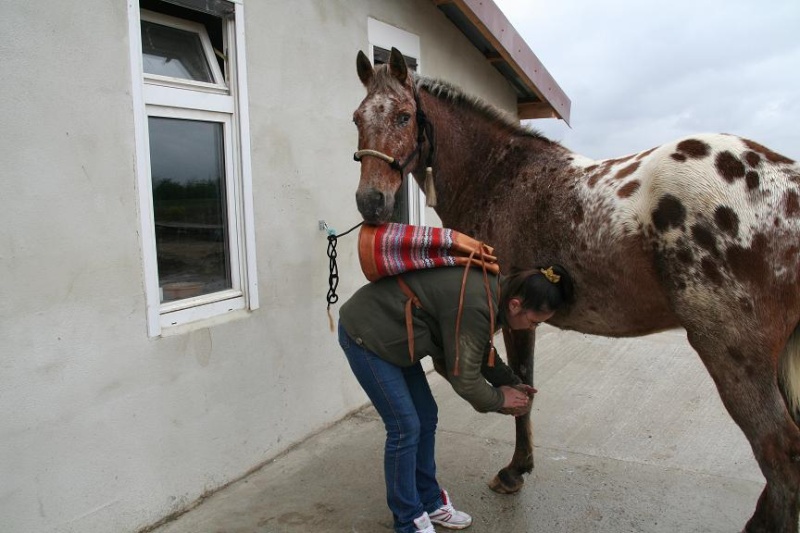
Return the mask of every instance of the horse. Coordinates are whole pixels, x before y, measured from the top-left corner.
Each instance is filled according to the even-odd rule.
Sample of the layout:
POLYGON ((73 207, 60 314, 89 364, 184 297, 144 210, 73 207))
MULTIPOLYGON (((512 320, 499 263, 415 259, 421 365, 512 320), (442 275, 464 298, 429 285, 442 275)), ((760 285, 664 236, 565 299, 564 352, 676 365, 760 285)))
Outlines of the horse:
MULTIPOLYGON (((359 134, 355 158, 361 162, 356 204, 365 224, 382 224, 390 218, 404 174, 411 173, 416 181, 436 196, 435 209, 443 224, 492 245, 503 270, 562 263, 575 279, 575 301, 547 322, 559 328, 610 337, 639 336, 681 327, 713 379, 725 408, 748 440, 767 483, 745 528, 746 532, 798 531, 800 504, 800 164, 754 141, 728 134, 695 135, 622 157, 593 161, 520 124, 518 120, 449 83, 410 72, 399 50, 392 49, 388 63, 374 67, 363 52, 357 53, 357 75, 368 92, 352 116, 359 134)), ((516 418, 516 444, 511 461, 489 483, 496 492, 518 492, 534 465, 530 414, 516 418)), ((532 385, 534 332, 502 330, 509 364, 527 385, 532 385)))

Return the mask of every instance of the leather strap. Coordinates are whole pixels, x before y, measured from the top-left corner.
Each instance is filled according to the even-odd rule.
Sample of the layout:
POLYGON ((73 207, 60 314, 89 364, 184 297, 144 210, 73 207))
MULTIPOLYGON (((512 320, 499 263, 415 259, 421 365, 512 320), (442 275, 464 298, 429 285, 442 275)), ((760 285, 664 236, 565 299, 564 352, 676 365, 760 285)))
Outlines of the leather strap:
POLYGON ((396 279, 402 291, 408 299, 405 304, 405 319, 407 332, 410 360, 414 362, 414 343, 413 320, 413 314, 412 305, 419 309, 423 309, 419 299, 413 291, 401 277, 397 275, 396 279))
MULTIPOLYGON (((486 261, 483 242, 478 247, 473 250, 469 257, 469 262, 465 268, 462 280, 460 292, 456 323, 456 330, 455 363, 453 373, 455 376, 459 375, 460 349, 460 329, 466 286, 470 265, 476 253, 480 255, 480 263, 482 267, 483 278, 483 282, 487 297, 487 301, 490 318, 490 323, 489 342, 490 346, 488 360, 488 367, 494 367, 495 363, 495 356, 496 352, 493 341, 495 329, 495 317, 492 302, 490 284, 488 279, 486 261)), ((498 284, 498 298, 499 296, 499 282, 498 284)))
MULTIPOLYGON (((496 351, 493 341, 495 322, 495 316, 492 302, 490 284, 487 273, 487 262, 483 242, 473 250, 465 267, 461 285, 457 313, 455 339, 455 350, 456 354, 453 375, 459 376, 460 348, 460 327, 468 273, 472 260, 477 253, 480 257, 480 265, 482 266, 483 282, 487 297, 487 301, 490 317, 489 348, 488 367, 494 367, 496 351)), ((404 295, 408 298, 405 304, 405 318, 408 341, 410 360, 414 362, 414 347, 413 314, 412 305, 419 309, 423 308, 419 299, 413 291, 402 278, 399 274, 396 279, 404 295)), ((498 281, 498 298, 499 296, 499 279, 498 281)))

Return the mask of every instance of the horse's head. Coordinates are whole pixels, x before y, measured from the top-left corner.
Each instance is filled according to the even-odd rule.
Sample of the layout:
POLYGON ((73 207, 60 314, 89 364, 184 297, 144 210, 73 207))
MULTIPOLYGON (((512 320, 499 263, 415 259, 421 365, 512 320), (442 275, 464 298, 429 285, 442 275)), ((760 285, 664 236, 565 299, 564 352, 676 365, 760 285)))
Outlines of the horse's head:
POLYGON ((364 53, 359 51, 357 58, 357 70, 359 78, 367 90, 366 96, 354 113, 353 119, 358 129, 358 150, 355 155, 356 160, 361 161, 361 174, 356 196, 357 207, 365 222, 377 224, 388 221, 394 211, 395 197, 401 186, 404 174, 417 168, 422 145, 421 126, 413 78, 401 53, 393 47, 388 65, 380 65, 374 68, 364 53))

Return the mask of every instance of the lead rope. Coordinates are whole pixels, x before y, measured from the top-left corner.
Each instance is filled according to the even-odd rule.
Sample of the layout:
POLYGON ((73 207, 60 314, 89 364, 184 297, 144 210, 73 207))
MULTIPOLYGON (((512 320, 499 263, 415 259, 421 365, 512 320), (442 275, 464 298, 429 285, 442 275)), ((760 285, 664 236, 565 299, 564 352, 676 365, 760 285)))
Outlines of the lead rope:
POLYGON ((329 322, 330 331, 334 333, 334 324, 333 317, 330 311, 331 304, 337 303, 339 298, 336 292, 339 280, 338 267, 336 262, 337 254, 336 248, 338 239, 350 233, 363 224, 363 221, 348 230, 340 234, 335 234, 334 230, 328 228, 328 240, 327 255, 329 259, 329 289, 327 295, 327 311, 329 322))

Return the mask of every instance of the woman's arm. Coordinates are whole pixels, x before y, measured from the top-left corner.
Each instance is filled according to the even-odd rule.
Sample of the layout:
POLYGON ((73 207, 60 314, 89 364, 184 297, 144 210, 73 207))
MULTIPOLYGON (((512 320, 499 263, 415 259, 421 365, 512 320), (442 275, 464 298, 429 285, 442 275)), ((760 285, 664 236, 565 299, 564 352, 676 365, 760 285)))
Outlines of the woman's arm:
MULTIPOLYGON (((485 363, 487 346, 490 334, 490 326, 484 303, 481 307, 465 307, 462 312, 458 338, 456 338, 456 311, 438 317, 441 330, 441 338, 443 343, 448 380, 455 391, 479 412, 488 412, 500 410, 506 401, 506 396, 501 389, 488 382, 482 371, 485 363), (456 352, 456 342, 459 346, 458 358, 456 352)), ((497 379, 496 385, 512 385, 513 373, 509 375, 501 371, 492 377, 497 379), (509 381, 503 384, 504 379, 509 381)))
POLYGON ((494 366, 489 366, 489 346, 487 345, 485 350, 485 354, 481 368, 481 372, 485 379, 496 387, 508 385, 517 385, 521 383, 521 380, 502 359, 499 354, 495 354, 494 361, 494 366))

